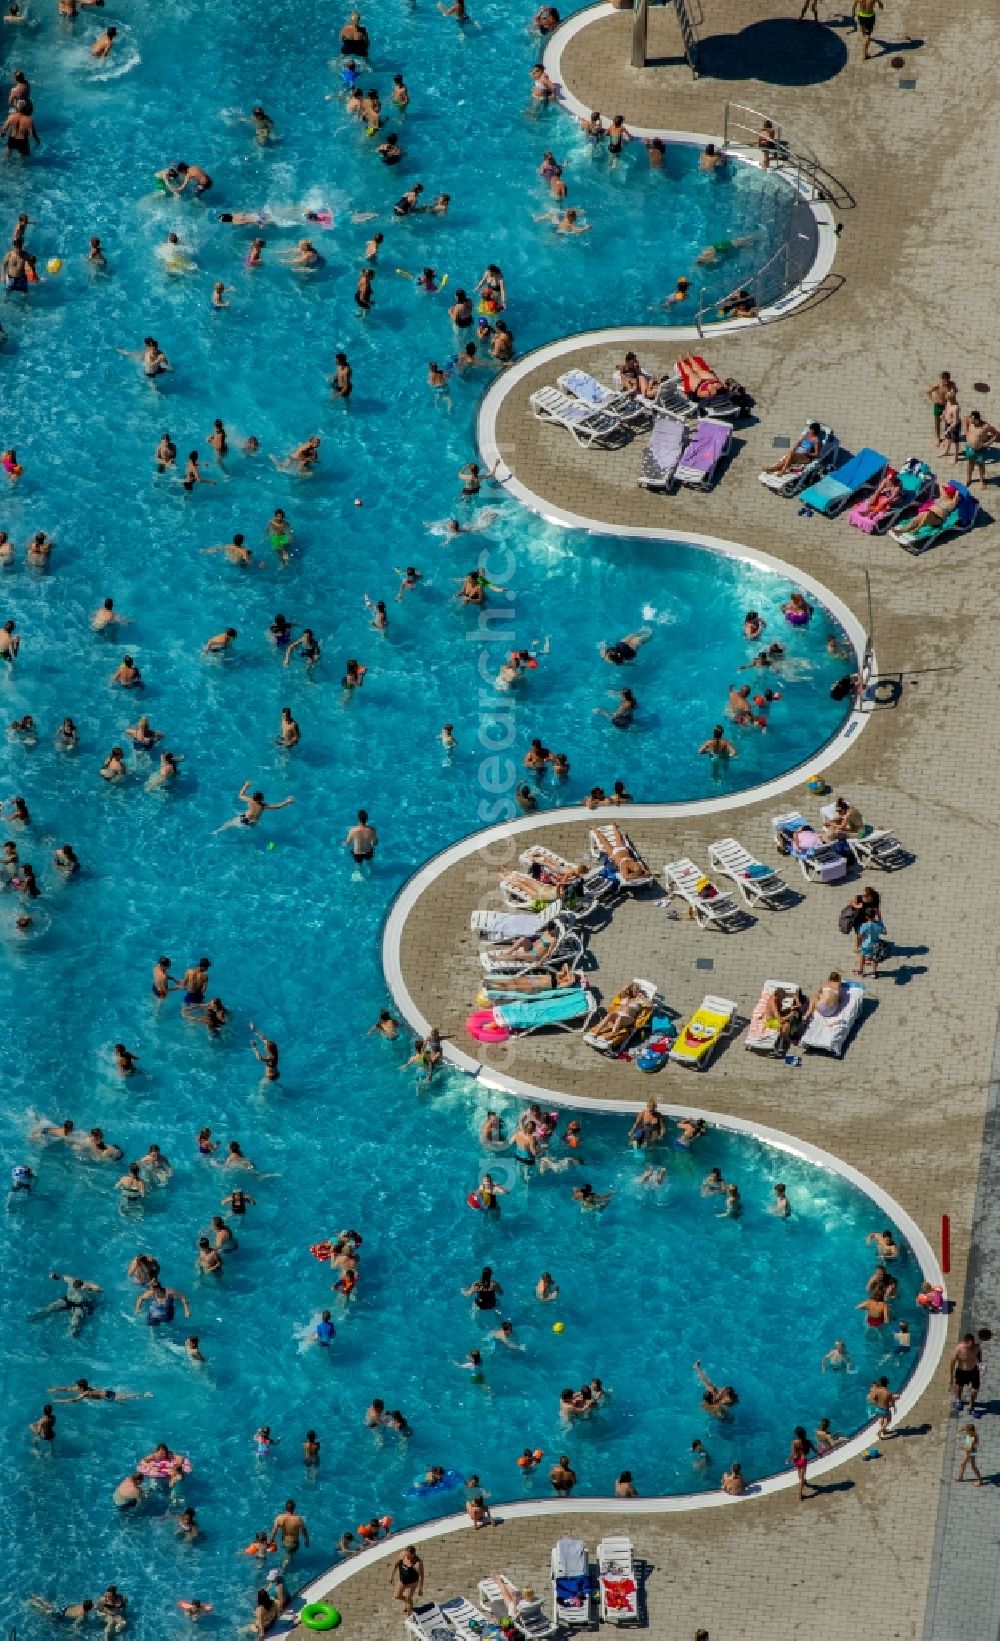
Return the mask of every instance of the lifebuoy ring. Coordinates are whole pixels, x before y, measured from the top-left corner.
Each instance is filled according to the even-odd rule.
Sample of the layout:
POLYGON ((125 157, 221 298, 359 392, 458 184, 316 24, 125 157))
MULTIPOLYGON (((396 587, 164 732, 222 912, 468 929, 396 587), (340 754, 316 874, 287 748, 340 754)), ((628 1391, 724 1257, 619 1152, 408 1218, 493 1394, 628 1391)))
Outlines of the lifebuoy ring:
POLYGON ((511 1035, 508 1029, 496 1023, 492 1009, 483 1009, 470 1014, 466 1022, 466 1029, 475 1040, 491 1043, 505 1042, 511 1035))
POLYGON ((341 1615, 338 1609, 326 1602, 312 1602, 303 1608, 299 1616, 300 1623, 307 1629, 317 1632, 323 1632, 333 1630, 341 1624, 341 1615))

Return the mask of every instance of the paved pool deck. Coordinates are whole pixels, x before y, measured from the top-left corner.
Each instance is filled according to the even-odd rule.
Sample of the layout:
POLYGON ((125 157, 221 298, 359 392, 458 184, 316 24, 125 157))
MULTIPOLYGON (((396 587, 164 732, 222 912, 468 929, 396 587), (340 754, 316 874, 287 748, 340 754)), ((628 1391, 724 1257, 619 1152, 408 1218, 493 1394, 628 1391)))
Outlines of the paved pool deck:
MULTIPOLYGON (((925 388, 945 366, 989 419, 1000 413, 995 284, 1000 222, 987 182, 1000 131, 991 73, 1000 49, 1000 15, 972 1, 887 0, 876 30, 892 43, 867 65, 840 9, 820 0, 819 27, 766 0, 705 0, 703 77, 672 61, 639 73, 628 67, 630 16, 618 14, 581 31, 567 47, 562 74, 580 100, 643 126, 719 131, 726 97, 769 112, 807 140, 857 203, 836 213, 844 228, 832 276, 820 297, 789 319, 698 347, 723 374, 741 377, 758 402, 723 479, 711 493, 651 497, 636 486, 640 445, 591 454, 530 418, 527 395, 551 375, 537 370, 519 381, 501 408, 496 434, 517 479, 562 510, 620 524, 707 531, 774 554, 820 578, 867 623, 869 576, 879 668, 904 674, 898 705, 878 711, 828 777, 873 820, 889 823, 916 855, 906 871, 876 876, 896 954, 869 989, 870 1006, 841 1064, 815 1055, 795 1069, 755 1059, 736 1038, 704 1076, 674 1066, 653 1081, 560 1039, 518 1045, 516 1075, 584 1094, 693 1104, 784 1129, 835 1153, 890 1191, 936 1244, 942 1213, 952 1220, 951 1326, 1000 1326, 994 1181, 999 1173, 995 1110, 1000 884, 997 861, 1000 568, 1000 484, 989 485, 980 527, 918 559, 836 522, 803 518, 756 482, 777 435, 792 435, 814 415, 833 423, 847 446, 934 458, 925 388), (993 395, 977 398, 971 384, 993 381, 993 395)), ((1000 1621, 995 1563, 1000 1531, 1000 1425, 989 1415, 979 1425, 985 1488, 956 1487, 946 1376, 942 1371, 878 1462, 849 1462, 805 1505, 791 1493, 667 1517, 553 1516, 430 1540, 424 1548, 429 1596, 469 1593, 492 1567, 546 1592, 549 1548, 556 1538, 628 1530, 647 1569, 648 1630, 661 1641, 687 1641, 702 1624, 714 1641, 987 1640, 1000 1621)), ((734 935, 705 933, 644 900, 626 904, 593 940, 595 985, 606 995, 637 973, 658 982, 681 1011, 712 990, 736 998, 748 1015, 767 976, 814 983, 851 954, 836 925, 844 887, 806 886, 802 901, 734 935)), ((462 1026, 480 972, 467 924, 472 907, 489 904, 497 868, 470 859, 444 872, 411 911, 401 941, 402 972, 420 1010, 468 1049, 462 1026)), ((683 852, 702 862, 711 838, 732 833, 770 860, 770 814, 812 800, 802 791, 712 818, 641 819, 620 813, 654 870, 683 852)), ((346 1634, 369 1641, 400 1633, 386 1560, 362 1566, 335 1594, 346 1634)), ((588 823, 574 818, 538 834, 568 856, 580 853, 588 823)), ((651 12, 653 55, 677 57, 676 23, 669 8, 651 12)), ((622 351, 588 343, 564 361, 607 374, 622 351)), ((668 366, 679 350, 668 338, 638 350, 651 369, 668 366)), ((793 1423, 796 1341, 775 1341, 789 1365, 789 1424, 793 1423)), ((558 150, 558 110, 543 138, 558 150)), ((665 246, 665 292, 674 280, 665 246)), ((986 1395, 997 1395, 995 1360, 986 1395)))

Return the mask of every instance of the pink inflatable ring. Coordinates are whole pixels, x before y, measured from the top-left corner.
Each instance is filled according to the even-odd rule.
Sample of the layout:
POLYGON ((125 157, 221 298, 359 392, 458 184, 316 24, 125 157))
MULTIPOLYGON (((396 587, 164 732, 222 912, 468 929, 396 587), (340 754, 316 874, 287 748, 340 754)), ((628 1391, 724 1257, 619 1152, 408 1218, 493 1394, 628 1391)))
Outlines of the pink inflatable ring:
POLYGON ((511 1034, 507 1028, 496 1023, 492 1009, 484 1009, 473 1012, 466 1020, 466 1030, 476 1040, 489 1043, 495 1043, 507 1041, 511 1034))

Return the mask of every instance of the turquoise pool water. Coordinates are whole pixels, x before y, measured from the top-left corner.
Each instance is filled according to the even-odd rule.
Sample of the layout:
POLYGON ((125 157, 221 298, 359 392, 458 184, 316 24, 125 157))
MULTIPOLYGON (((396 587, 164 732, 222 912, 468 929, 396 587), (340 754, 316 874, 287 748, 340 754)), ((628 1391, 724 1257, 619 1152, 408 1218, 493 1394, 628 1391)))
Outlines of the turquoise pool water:
POLYGON ((516 1451, 560 1445, 553 1407, 564 1379, 601 1374, 617 1393, 607 1411, 569 1440, 585 1487, 600 1491, 630 1462, 645 1492, 695 1485, 683 1454, 700 1427, 689 1356, 741 1382, 740 1454, 750 1475, 781 1464, 789 1424, 822 1411, 857 1422, 860 1380, 810 1390, 776 1423, 768 1330, 731 1324, 767 1280, 814 1355, 850 1322, 872 1216, 861 1198, 807 1169, 791 1227, 756 1213, 782 1158, 713 1137, 699 1161, 737 1175, 752 1206, 742 1231, 719 1224, 681 1173, 659 1197, 638 1191, 618 1127, 594 1123, 587 1164, 620 1190, 609 1214, 582 1227, 558 1177, 515 1187, 498 1227, 486 1227, 463 1204, 481 1163, 467 1085, 456 1077, 425 1094, 398 1070, 404 1053, 363 1035, 384 1001, 375 937, 392 891, 433 850, 485 820, 481 730, 509 741, 515 768, 533 735, 571 756, 570 780, 542 783, 541 802, 565 802, 620 777, 638 798, 693 797, 766 779, 807 757, 839 726, 825 614, 794 636, 768 731, 736 731, 739 758, 720 772, 696 755, 752 649, 741 636, 743 611, 756 606, 775 638, 789 586, 762 571, 684 547, 580 536, 543 526, 493 490, 458 510, 456 469, 473 455, 473 413, 486 372, 453 384, 450 407, 425 388, 426 361, 456 346, 442 305, 391 270, 432 259, 454 287, 500 261, 519 348, 656 301, 704 242, 747 229, 778 233, 789 198, 772 179, 701 179, 681 152, 654 178, 635 154, 611 172, 554 112, 535 124, 520 116, 533 45, 494 5, 466 41, 431 8, 373 15, 372 84, 404 69, 415 103, 403 129, 408 162, 387 173, 345 120, 328 63, 340 19, 310 4, 266 19, 242 2, 217 15, 140 5, 16 35, 44 145, 26 168, 0 166, 0 211, 31 216, 27 245, 64 268, 3 312, 1 444, 17 446, 25 477, 0 497, 0 523, 18 549, 0 587, 24 648, 2 681, 4 725, 31 713, 38 744, 5 740, 1 796, 24 795, 31 825, 3 827, 41 883, 29 930, 17 931, 18 896, 0 895, 0 1014, 5 1024, 2 1156, 38 1169, 37 1195, 11 1201, 3 1247, 9 1319, 4 1522, 18 1542, 18 1579, 0 1596, 0 1621, 44 1634, 19 1599, 31 1588, 72 1600, 114 1579, 133 1597, 136 1635, 158 1638, 191 1594, 245 1620, 255 1575, 233 1552, 293 1492, 315 1533, 297 1581, 328 1561, 337 1536, 379 1507, 406 1524, 441 1505, 402 1497, 421 1464, 477 1468, 496 1498, 517 1488, 516 1451), (195 1240, 233 1181, 196 1154, 202 1125, 240 1141, 266 1178, 220 1284, 193 1275, 195 1240), (123 1207, 109 1170, 28 1141, 32 1110, 102 1128, 133 1158, 158 1141, 176 1174, 139 1209, 123 1207), (160 1437, 191 1455, 202 1544, 180 1544, 169 1519, 121 1520, 111 1488, 160 1437), (528 1351, 489 1363, 485 1389, 451 1367, 477 1337, 459 1288, 492 1253, 528 1351), (189 1296, 208 1364, 199 1374, 134 1316, 126 1263, 143 1248, 189 1296), (302 1343, 330 1290, 308 1245, 349 1223, 366 1236, 362 1286, 329 1356, 302 1343), (152 1001, 148 974, 162 950, 180 967, 205 952, 234 1024, 217 1040, 152 1001), (530 223, 545 204, 533 167, 555 145, 596 233, 569 245, 530 223), (145 789, 156 762, 128 749, 129 780, 108 788, 98 767, 144 710, 184 762, 174 792, 145 789), (60 1409, 55 1453, 38 1460, 26 1431, 53 1386, 82 1376, 154 1399, 60 1409), (662 1276, 658 1235, 695 1250, 709 1233, 727 1255, 701 1312, 662 1276), (276 262, 306 201, 335 210, 322 276, 305 283, 276 262), (72 1341, 61 1317, 23 1321, 54 1295, 53 1268, 102 1284, 97 1314, 72 1341), (152 171, 178 157, 203 162, 217 179, 211 205, 151 199, 152 171), (484 554, 505 623, 488 649, 476 615, 453 604, 454 581, 484 554), (217 225, 217 210, 266 205, 289 226, 268 236, 263 270, 243 269, 250 233, 217 225), (216 834, 246 780, 296 804, 255 831, 216 834), (339 840, 363 802, 383 837, 373 879, 354 882, 339 840), (320 667, 283 669, 266 630, 277 610, 320 638, 320 667), (449 219, 394 223, 387 207, 417 175, 455 200, 449 219), (510 648, 535 646, 540 662, 513 708, 481 688, 510 648), (594 1360, 609 1271, 645 1324, 594 1360), (153 460, 165 428, 218 482, 189 497, 153 460), (366 1399, 381 1392, 413 1422, 409 1448, 377 1443, 360 1426, 366 1399), (386 232, 372 318, 362 326, 350 298, 366 235, 386 232), (557 1340, 529 1297, 538 1264, 559 1265, 566 1333, 557 1340), (114 349, 136 347, 155 333, 176 368, 154 389, 114 349), (262 1091, 247 1040, 251 1018, 281 1043, 282 1081, 262 1091), (315 429, 324 437, 319 476, 299 482, 270 464, 315 429), (218 415, 236 442, 256 434, 264 453, 218 466, 204 441, 218 415), (598 644, 647 625, 653 636, 626 674, 603 664, 598 644), (627 681, 640 701, 634 729, 619 733, 592 710, 627 681), (277 505, 292 517, 295 551, 285 568, 268 551, 263 527, 277 505), (350 354, 357 387, 349 416, 326 395, 336 349, 350 354), (262 153, 236 115, 262 99, 284 140, 262 153), (496 507, 489 529, 451 543, 425 526, 458 511, 474 522, 496 507), (672 1380, 662 1428, 645 1425, 642 1375, 672 1380), (239 530, 261 562, 244 571, 203 552, 239 530), (84 47, 108 21, 121 32, 118 55, 96 73, 84 47), (109 595, 132 623, 110 640, 91 631, 90 614, 109 595), (173 228, 198 270, 171 274, 155 252, 173 228), (141 698, 107 682, 126 649, 147 679, 141 698), (25 565, 24 542, 41 529, 56 540, 48 574, 25 565), (311 1424, 324 1440, 319 1477, 304 1477, 298 1443, 311 1424), (363 692, 345 705, 338 682, 351 655, 369 665, 363 692), (122 1083, 111 1063, 116 1041, 139 1053, 142 1076, 122 1083), (230 624, 240 629, 234 655, 205 659, 202 643, 230 624), (83 260, 89 235, 101 235, 112 273, 93 277, 83 260), (293 754, 274 745, 284 704, 303 728, 293 754), (283 1440, 262 1466, 249 1438, 265 1421, 283 1440), (396 605, 394 567, 414 563, 424 582, 396 605), (388 600, 389 635, 371 632, 364 597, 388 600), (83 869, 66 881, 51 859, 69 841, 83 869), (654 1253, 641 1290, 632 1254, 645 1235, 654 1253), (75 752, 52 744, 67 714, 80 730, 75 752), (212 311, 209 292, 216 278, 234 287, 227 311, 212 311), (459 743, 449 758, 436 736, 449 720, 459 743))
MULTIPOLYGON (((748 1139, 712 1132, 693 1153, 631 1154, 624 1141, 629 1118, 583 1118, 582 1169, 523 1179, 509 1158, 487 1158, 475 1138, 487 1104, 456 1074, 424 1092, 398 1070, 404 1050, 351 1033, 331 1039, 329 1009, 342 1006, 360 1027, 379 995, 367 953, 358 976, 371 998, 356 1015, 352 988, 324 986, 320 942, 307 927, 293 958, 318 993, 312 1030, 303 1011, 289 1045, 287 1081, 262 1094, 241 1044, 208 1044, 168 1006, 159 1022, 127 985, 119 1006, 144 1048, 150 1074, 125 1091, 80 1049, 59 1075, 60 1110, 102 1125, 134 1155, 156 1135, 177 1172, 141 1211, 113 1205, 108 1187, 119 1171, 72 1161, 61 1146, 44 1153, 38 1197, 17 1200, 6 1221, 18 1244, 7 1279, 9 1408, 15 1416, 5 1441, 5 1515, 21 1523, 18 1585, 71 1599, 114 1578, 138 1602, 137 1635, 161 1636, 175 1599, 197 1594, 226 1615, 245 1616, 256 1576, 235 1553, 293 1495, 313 1536, 293 1567, 296 1585, 330 1562, 339 1533, 382 1513, 402 1526, 463 1506, 464 1490, 413 1501, 405 1491, 429 1464, 477 1475, 494 1500, 550 1495, 546 1468, 561 1450, 570 1454, 582 1492, 607 1493, 626 1467, 643 1494, 710 1489, 735 1458, 751 1479, 783 1468, 794 1424, 852 1433, 864 1420, 865 1389, 878 1372, 901 1386, 924 1338, 915 1260, 904 1253, 895 1316, 909 1319, 914 1343, 907 1357, 864 1328, 855 1306, 875 1261, 864 1238, 886 1220, 861 1193, 821 1169, 748 1139), (193 1135, 211 1117, 217 1136, 238 1135, 264 1177, 243 1179, 255 1198, 221 1278, 193 1276, 193 1243, 235 1178, 196 1154, 193 1135), (122 1520, 110 1504, 113 1485, 161 1439, 192 1460, 183 1502, 194 1506, 206 1537, 195 1546, 176 1540, 174 1513, 158 1497, 143 1517, 122 1520), (125 1266, 138 1248, 155 1251, 168 1278, 188 1295, 206 1366, 193 1369, 177 1350, 188 1324, 152 1329, 135 1320, 125 1266), (96 1385, 153 1392, 151 1401, 60 1407, 52 1456, 34 1457, 23 1428, 50 1386, 82 1375, 96 1385), (106 1291, 74 1342, 61 1314, 27 1326, 21 1319, 52 1296, 49 1266, 98 1280, 106 1291), (348 1304, 330 1292, 331 1273, 308 1255, 310 1243, 350 1225, 364 1236, 358 1296, 348 1304), (597 1376, 613 1393, 601 1411, 566 1428, 557 1417, 559 1391, 597 1376), (725 1426, 702 1413, 692 1363, 699 1356, 715 1383, 734 1383, 740 1403, 725 1426), (718 1217, 720 1198, 699 1193, 712 1166, 739 1183, 746 1210, 739 1224, 718 1217), (485 1164, 510 1190, 491 1224, 464 1202, 485 1164), (484 1318, 461 1294, 489 1262, 503 1289, 500 1310, 484 1318), (364 1429, 364 1408, 375 1395, 409 1418, 410 1438, 364 1429), (579 1177, 616 1193, 603 1215, 581 1215, 569 1192, 579 1177), (308 1342, 322 1306, 331 1305, 338 1336, 327 1351, 308 1342), (821 1360, 839 1335, 847 1341, 853 1371, 822 1373, 821 1360), (766 1213, 775 1180, 786 1184, 794 1215, 783 1222, 766 1213), (311 1427, 323 1443, 318 1473, 305 1471, 300 1442, 311 1427), (281 1440, 267 1459, 257 1458, 251 1436, 265 1422, 281 1440), (526 1445, 546 1453, 540 1473, 526 1479, 515 1462, 526 1445), (532 1290, 543 1268, 560 1284, 556 1302, 538 1304, 532 1290), (517 1352, 492 1342, 490 1332, 504 1316, 514 1320, 517 1352), (485 1357, 483 1383, 457 1365, 477 1346, 485 1357), (667 1165, 662 1188, 638 1183, 647 1162, 667 1165), (690 1448, 700 1437, 711 1458, 707 1471, 693 1467, 690 1448)), ((257 942, 253 901, 243 909, 244 946, 220 962, 227 997, 244 967, 273 1016, 286 989, 257 942)), ((46 1031, 36 1088, 61 1050, 60 1033, 46 1031)), ((0 1611, 22 1633, 17 1589, 7 1588, 0 1611)))

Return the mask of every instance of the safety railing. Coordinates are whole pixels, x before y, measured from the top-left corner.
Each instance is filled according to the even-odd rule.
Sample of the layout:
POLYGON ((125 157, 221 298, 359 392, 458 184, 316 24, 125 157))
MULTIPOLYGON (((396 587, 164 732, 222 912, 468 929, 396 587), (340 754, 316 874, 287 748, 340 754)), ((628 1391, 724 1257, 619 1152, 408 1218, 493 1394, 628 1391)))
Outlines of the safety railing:
POLYGON ((726 318, 761 318, 762 311, 779 301, 805 277, 815 258, 815 241, 813 236, 796 228, 794 216, 792 227, 784 241, 766 262, 722 297, 708 298, 706 286, 701 288, 694 322, 700 336, 704 334, 703 326, 709 315, 713 323, 726 318))

